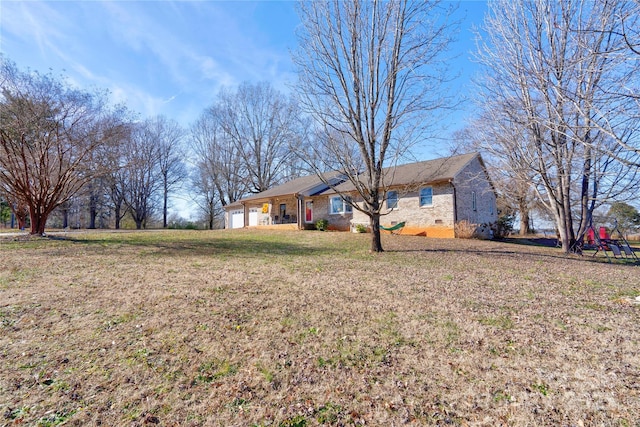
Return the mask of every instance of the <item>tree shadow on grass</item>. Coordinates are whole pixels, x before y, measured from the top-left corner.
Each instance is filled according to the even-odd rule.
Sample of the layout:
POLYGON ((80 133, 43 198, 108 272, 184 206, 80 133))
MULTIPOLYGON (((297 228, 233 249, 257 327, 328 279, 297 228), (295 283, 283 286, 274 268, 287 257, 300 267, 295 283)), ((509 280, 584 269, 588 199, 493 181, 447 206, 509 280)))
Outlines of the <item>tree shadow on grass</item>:
POLYGON ((469 255, 497 257, 505 258, 524 257, 529 257, 533 259, 569 260, 593 263, 608 264, 625 267, 633 267, 640 266, 640 261, 630 258, 616 258, 611 255, 609 259, 604 255, 594 256, 594 251, 585 251, 581 254, 565 254, 556 245, 555 239, 526 239, 517 238, 496 241, 503 244, 498 248, 490 246, 491 242, 486 240, 487 248, 481 248, 473 247, 469 244, 465 244, 465 240, 456 239, 455 242, 460 242, 454 247, 437 247, 436 243, 433 248, 407 249, 397 248, 386 250, 388 252, 403 253, 401 252, 447 253, 460 254, 460 256, 469 255), (541 250, 527 250, 533 248, 538 248, 541 250))
POLYGON ((49 239, 63 241, 105 249, 127 246, 140 248, 142 256, 203 256, 249 258, 262 257, 286 257, 327 255, 335 253, 335 249, 328 246, 315 246, 289 240, 269 240, 254 238, 221 237, 217 236, 209 239, 201 237, 175 239, 169 238, 165 241, 145 239, 105 239, 81 238, 66 236, 50 236, 49 239))

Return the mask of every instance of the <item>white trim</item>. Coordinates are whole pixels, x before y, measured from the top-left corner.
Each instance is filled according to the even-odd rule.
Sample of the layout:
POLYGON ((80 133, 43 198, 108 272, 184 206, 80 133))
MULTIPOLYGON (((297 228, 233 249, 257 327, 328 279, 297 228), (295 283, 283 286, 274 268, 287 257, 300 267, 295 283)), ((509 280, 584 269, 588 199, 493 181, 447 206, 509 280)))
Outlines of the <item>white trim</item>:
POLYGON ((398 191, 394 190, 388 190, 386 194, 386 204, 387 210, 391 211, 392 210, 398 210, 399 206, 399 199, 400 199, 398 191), (389 203, 390 198, 389 195, 391 193, 395 193, 395 206, 390 206, 389 203))
POLYGON ((353 210, 352 206, 347 203, 342 197, 343 196, 330 196, 329 199, 329 205, 328 210, 330 215, 339 215, 352 214, 353 210), (338 212, 333 211, 333 200, 335 200, 339 198, 342 204, 342 211, 338 212))
POLYGON ((419 207, 422 208, 429 208, 433 207, 433 198, 434 194, 433 190, 433 186, 423 186, 425 187, 421 187, 418 193, 418 197, 419 207), (421 192, 426 189, 431 189, 431 203, 429 204, 422 204, 422 199, 421 192))

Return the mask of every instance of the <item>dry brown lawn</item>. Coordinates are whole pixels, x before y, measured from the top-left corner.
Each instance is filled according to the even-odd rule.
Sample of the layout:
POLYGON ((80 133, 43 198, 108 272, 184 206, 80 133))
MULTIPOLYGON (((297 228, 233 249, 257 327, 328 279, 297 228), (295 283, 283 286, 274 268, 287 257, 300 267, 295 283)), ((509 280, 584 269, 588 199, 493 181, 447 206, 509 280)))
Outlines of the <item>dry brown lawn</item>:
POLYGON ((369 236, 346 233, 254 231, 168 232, 71 234, 62 239, 0 239, 0 425, 204 426, 433 425, 493 426, 497 425, 640 426, 640 305, 634 301, 640 294, 640 265, 593 262, 593 257, 563 256, 558 249, 507 243, 384 236, 385 254, 369 254, 369 236))

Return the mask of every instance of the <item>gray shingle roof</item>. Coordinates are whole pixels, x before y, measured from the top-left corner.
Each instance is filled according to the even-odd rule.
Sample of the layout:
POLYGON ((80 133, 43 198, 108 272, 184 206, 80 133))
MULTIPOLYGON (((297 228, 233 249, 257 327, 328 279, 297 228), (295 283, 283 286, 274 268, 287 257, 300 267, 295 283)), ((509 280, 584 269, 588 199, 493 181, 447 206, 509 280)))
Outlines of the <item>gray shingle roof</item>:
MULTIPOLYGON (((228 207, 238 206, 242 204, 241 202, 252 201, 271 198, 271 197, 301 194, 307 196, 314 195, 319 192, 325 191, 327 187, 316 174, 312 175, 300 177, 289 181, 262 192, 248 196, 227 206, 228 207)), ((331 172, 324 175, 327 180, 333 180, 341 175, 337 172, 331 172)))
POLYGON ((402 165, 396 167, 394 173, 392 168, 385 170, 386 175, 393 174, 392 184, 385 182, 389 185, 403 185, 415 183, 428 183, 433 182, 446 181, 454 179, 458 173, 462 171, 468 163, 478 156, 477 152, 449 157, 431 160, 402 165))
MULTIPOLYGON (((389 187, 416 184, 425 184, 453 180, 459 172, 463 170, 466 165, 479 155, 478 152, 400 165, 393 168, 385 168, 384 173, 384 184, 389 187)), ((279 196, 285 196, 299 194, 307 196, 318 194, 328 194, 336 191, 343 192, 354 191, 353 183, 347 181, 337 186, 334 190, 323 184, 318 175, 310 175, 294 179, 260 193, 248 196, 226 207, 240 206, 242 202, 253 201, 279 196)), ((337 172, 332 172, 326 175, 326 179, 335 179, 341 175, 337 172)))
MULTIPOLYGON (((403 186, 414 184, 426 184, 454 180, 457 174, 463 170, 467 164, 479 155, 478 152, 430 160, 401 165, 384 169, 384 179, 383 184, 388 187, 403 186)), ((328 189, 325 194, 337 192, 349 192, 354 190, 355 188, 351 182, 347 181, 333 189, 328 189)))

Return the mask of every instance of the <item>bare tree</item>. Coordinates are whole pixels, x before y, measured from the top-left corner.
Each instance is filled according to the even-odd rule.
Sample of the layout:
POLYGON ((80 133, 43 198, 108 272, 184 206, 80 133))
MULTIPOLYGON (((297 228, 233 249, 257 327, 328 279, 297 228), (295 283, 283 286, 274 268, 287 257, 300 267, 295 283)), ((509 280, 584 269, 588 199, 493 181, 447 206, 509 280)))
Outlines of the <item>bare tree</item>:
POLYGON ((618 18, 620 19, 620 32, 616 35, 622 35, 625 41, 627 48, 637 55, 640 55, 640 1, 635 0, 635 5, 632 0, 630 7, 623 10, 623 12, 618 14, 618 18))
POLYGON ((220 208, 234 202, 247 193, 248 172, 246 163, 239 147, 225 131, 221 123, 224 117, 222 112, 216 105, 206 109, 193 125, 191 129, 192 146, 196 160, 194 174, 192 178, 197 195, 196 201, 209 219, 210 227, 213 223, 213 219, 219 214, 220 208))
POLYGON ((113 206, 110 194, 113 176, 118 173, 119 163, 119 154, 125 147, 120 145, 129 138, 132 120, 131 114, 124 106, 118 106, 114 111, 113 120, 117 120, 119 131, 103 135, 104 143, 94 149, 87 157, 87 165, 93 172, 93 178, 86 184, 84 189, 78 194, 78 201, 82 208, 88 209, 88 229, 94 229, 98 227, 103 228, 107 226, 106 220, 110 217, 113 206))
POLYGON ((126 174, 124 168, 118 168, 110 175, 109 180, 108 195, 111 207, 114 217, 114 229, 121 229, 121 222, 124 218, 127 212, 125 200, 125 180, 126 174))
POLYGON ((145 125, 147 129, 148 142, 154 144, 158 151, 158 171, 162 182, 163 218, 163 227, 167 228, 168 208, 169 194, 181 184, 187 176, 187 170, 183 160, 185 157, 183 143, 185 133, 178 123, 163 116, 159 116, 146 121, 145 125))
POLYGON ((553 216, 565 253, 575 248, 589 225, 593 209, 615 196, 632 191, 638 184, 638 151, 633 145, 639 121, 620 117, 617 113, 630 106, 626 100, 616 95, 615 86, 632 82, 634 77, 626 57, 620 53, 623 40, 610 30, 618 24, 617 15, 626 5, 623 1, 592 2, 580 0, 524 0, 516 1, 498 0, 490 4, 490 12, 485 21, 486 37, 480 41, 478 58, 487 71, 482 88, 485 109, 491 112, 491 122, 498 126, 507 126, 524 131, 521 138, 493 141, 503 156, 517 156, 517 166, 528 165, 534 190, 553 216))
POLYGON ((122 189, 122 196, 125 204, 136 225, 136 229, 146 228, 148 221, 158 209, 158 196, 162 189, 162 182, 160 170, 160 149, 155 143, 156 139, 151 127, 147 126, 148 122, 143 122, 135 125, 126 149, 122 153, 122 159, 123 165, 120 171, 119 178, 122 189))
POLYGON ((9 203, 2 195, 0 192, 0 222, 3 227, 7 227, 10 219, 13 219, 13 213, 9 203))
MULTIPOLYGON (((446 10, 439 1, 348 1, 299 2, 299 14, 302 22, 299 37, 299 50, 293 57, 298 69, 301 105, 317 122, 320 130, 327 136, 314 159, 317 163, 326 152, 330 155, 329 162, 337 162, 345 176, 353 185, 363 203, 353 206, 369 216, 372 230, 371 251, 378 252, 383 250, 380 237, 380 218, 383 201, 379 196, 387 184, 382 168, 395 165, 434 122, 434 113, 447 104, 443 84, 446 80, 444 55, 456 26, 449 21, 451 9, 446 10)), ((312 165, 322 178, 322 166, 312 165)))
POLYGON ((234 144, 235 150, 240 156, 247 175, 248 190, 253 193, 262 192, 290 177, 286 176, 289 160, 292 156, 290 148, 300 141, 299 135, 301 122, 297 104, 289 97, 276 90, 267 81, 253 85, 248 83, 241 84, 237 91, 221 90, 213 110, 217 116, 219 125, 224 132, 226 140, 234 144))
POLYGON ((204 216, 205 221, 209 230, 214 229, 218 221, 222 218, 224 212, 218 196, 219 193, 214 178, 214 174, 209 171, 209 168, 205 162, 199 161, 195 168, 191 177, 192 187, 195 194, 194 201, 204 216))
POLYGON ((10 188, 2 189, 2 182, 0 182, 0 196, 3 198, 12 214, 12 219, 11 223, 12 229, 16 221, 18 229, 22 230, 26 228, 28 217, 29 219, 29 209, 27 205, 20 199, 15 198, 10 192, 10 188))
POLYGON ((6 193, 19 204, 27 206, 29 210, 32 234, 43 234, 48 217, 55 208, 66 201, 95 176, 96 172, 87 166, 86 162, 91 153, 108 140, 110 134, 120 130, 110 118, 111 111, 106 105, 106 96, 99 93, 91 93, 71 88, 62 81, 51 76, 33 72, 22 72, 11 62, 2 57, 0 64, 1 95, 0 102, 0 120, 2 124, 0 131, 0 183, 6 193))
POLYGON ((108 150, 105 151, 102 159, 107 166, 108 174, 105 178, 105 189, 110 209, 113 215, 115 229, 120 229, 122 220, 127 213, 127 209, 125 201, 127 172, 127 159, 125 155, 128 146, 133 137, 135 125, 130 121, 118 138, 113 140, 108 150))

